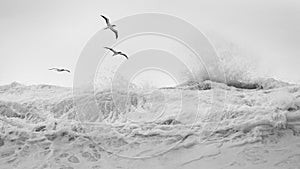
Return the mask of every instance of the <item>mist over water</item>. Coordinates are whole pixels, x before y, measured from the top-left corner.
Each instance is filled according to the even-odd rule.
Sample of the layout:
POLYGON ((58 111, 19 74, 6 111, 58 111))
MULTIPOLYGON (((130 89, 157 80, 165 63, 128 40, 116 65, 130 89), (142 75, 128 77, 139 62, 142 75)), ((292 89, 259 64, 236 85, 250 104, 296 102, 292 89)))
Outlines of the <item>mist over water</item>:
MULTIPOLYGON (((221 82, 221 77, 210 78, 210 74, 214 74, 214 72, 207 73, 206 66, 210 66, 210 63, 205 63, 193 62, 192 54, 184 54, 185 50, 183 49, 178 50, 178 44, 177 44, 166 39, 148 36, 150 37, 137 38, 131 41, 127 45, 127 47, 133 44, 139 44, 139 48, 147 45, 151 41, 157 41, 156 45, 152 46, 155 47, 162 46, 167 43, 168 45, 167 49, 177 49, 179 55, 174 54, 167 57, 168 53, 149 53, 135 54, 133 53, 128 63, 122 61, 122 58, 115 59, 108 54, 105 58, 104 61, 99 64, 95 79, 95 88, 98 90, 103 90, 111 88, 112 82, 119 86, 118 89, 124 88, 125 90, 129 85, 132 87, 148 89, 153 88, 167 87, 179 85, 188 81, 193 81, 202 82, 206 80, 209 80, 217 82, 221 82), (158 62, 174 63, 176 69, 169 71, 168 73, 161 71, 157 71, 150 76, 149 73, 140 74, 137 80, 131 76, 124 74, 124 70, 119 70, 123 66, 125 70, 133 68, 129 65, 142 64, 143 60, 143 57, 147 57, 158 62), (175 60, 176 60, 187 67, 179 66, 179 63, 175 65, 175 60), (178 81, 170 80, 175 78, 172 75, 176 76, 178 81), (136 57, 141 57, 141 59, 137 61, 136 57), (156 54, 160 56, 153 56, 156 54), (161 59, 165 57, 167 59, 161 59), (127 69, 126 64, 128 64, 127 69)), ((261 56, 259 52, 254 49, 238 43, 238 42, 223 35, 215 31, 209 30, 204 33, 214 47, 220 62, 219 66, 226 79, 227 84, 243 82, 241 83, 257 83, 273 76, 267 74, 267 70, 260 64, 261 56)), ((124 44, 120 46, 124 49, 124 44)))
POLYGON ((242 45, 232 39, 222 36, 222 34, 212 31, 208 31, 207 34, 208 37, 215 48, 218 56, 221 62, 221 66, 225 75, 227 82, 233 82, 237 81, 242 82, 253 82, 256 78, 261 78, 262 73, 259 73, 258 62, 259 57, 257 52, 253 49, 242 45))

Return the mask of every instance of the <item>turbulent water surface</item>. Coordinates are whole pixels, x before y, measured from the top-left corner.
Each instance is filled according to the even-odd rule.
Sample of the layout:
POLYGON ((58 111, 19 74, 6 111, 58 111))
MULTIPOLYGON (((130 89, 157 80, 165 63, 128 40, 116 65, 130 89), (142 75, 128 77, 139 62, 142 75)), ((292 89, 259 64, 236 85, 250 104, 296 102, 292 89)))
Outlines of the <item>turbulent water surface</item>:
POLYGON ((91 121, 84 121, 80 120, 73 102, 72 89, 55 86, 45 85, 26 86, 16 83, 0 87, 0 169, 44 169, 49 168, 72 169, 116 169, 144 169, 148 168, 167 169, 181 168, 192 169, 206 168, 213 169, 249 169, 262 168, 295 169, 300 168, 300 86, 288 84, 269 79, 256 84, 224 84, 207 81, 200 83, 188 83, 172 88, 163 88, 146 92, 98 91, 92 97, 88 95, 81 95, 85 103, 95 98, 99 109, 99 117, 91 121))

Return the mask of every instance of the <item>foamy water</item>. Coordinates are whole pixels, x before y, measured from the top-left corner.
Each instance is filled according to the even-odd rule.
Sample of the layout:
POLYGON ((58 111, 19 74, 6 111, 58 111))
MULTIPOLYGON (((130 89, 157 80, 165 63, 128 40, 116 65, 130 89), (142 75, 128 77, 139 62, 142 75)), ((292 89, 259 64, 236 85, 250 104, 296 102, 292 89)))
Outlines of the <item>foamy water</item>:
MULTIPOLYGON (((94 168, 138 168, 197 168, 201 167, 208 168, 296 168, 300 166, 299 159, 300 148, 298 135, 299 131, 300 110, 300 85, 291 85, 271 79, 260 81, 258 89, 242 89, 246 84, 238 84, 234 86, 207 81, 200 83, 188 83, 172 88, 164 88, 151 91, 125 93, 121 91, 99 91, 96 96, 99 112, 105 119, 91 122, 77 120, 71 89, 47 85, 26 86, 16 83, 0 87, 1 138, 0 143, 0 165, 2 169, 15 168, 23 169, 28 168, 94 168)), ((82 95, 82 99, 88 102, 93 97, 82 95)))

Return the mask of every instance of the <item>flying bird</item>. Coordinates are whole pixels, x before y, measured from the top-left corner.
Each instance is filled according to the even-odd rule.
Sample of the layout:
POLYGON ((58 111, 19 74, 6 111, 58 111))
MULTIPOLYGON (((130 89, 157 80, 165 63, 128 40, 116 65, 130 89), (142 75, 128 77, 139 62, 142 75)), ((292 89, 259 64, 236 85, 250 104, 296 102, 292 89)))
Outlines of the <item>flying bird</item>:
POLYGON ((110 23, 108 18, 102 15, 100 16, 105 20, 107 27, 103 29, 110 29, 113 33, 114 31, 114 33, 116 37, 117 40, 118 36, 118 31, 113 27, 117 26, 110 23))
POLYGON ((66 69, 52 68, 47 70, 53 70, 59 72, 65 72, 63 71, 70 73, 70 70, 66 69))
POLYGON ((104 48, 109 50, 114 53, 113 54, 112 56, 121 55, 125 57, 127 60, 128 58, 128 56, 120 51, 117 51, 113 49, 108 47, 104 47, 104 48))

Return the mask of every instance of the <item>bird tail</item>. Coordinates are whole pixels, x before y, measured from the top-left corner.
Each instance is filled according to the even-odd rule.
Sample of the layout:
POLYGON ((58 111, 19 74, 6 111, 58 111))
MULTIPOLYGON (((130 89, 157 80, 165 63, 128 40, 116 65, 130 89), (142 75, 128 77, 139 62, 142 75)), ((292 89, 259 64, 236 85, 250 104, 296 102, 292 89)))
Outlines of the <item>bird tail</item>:
POLYGON ((108 25, 107 27, 104 28, 104 30, 109 29, 108 25))

